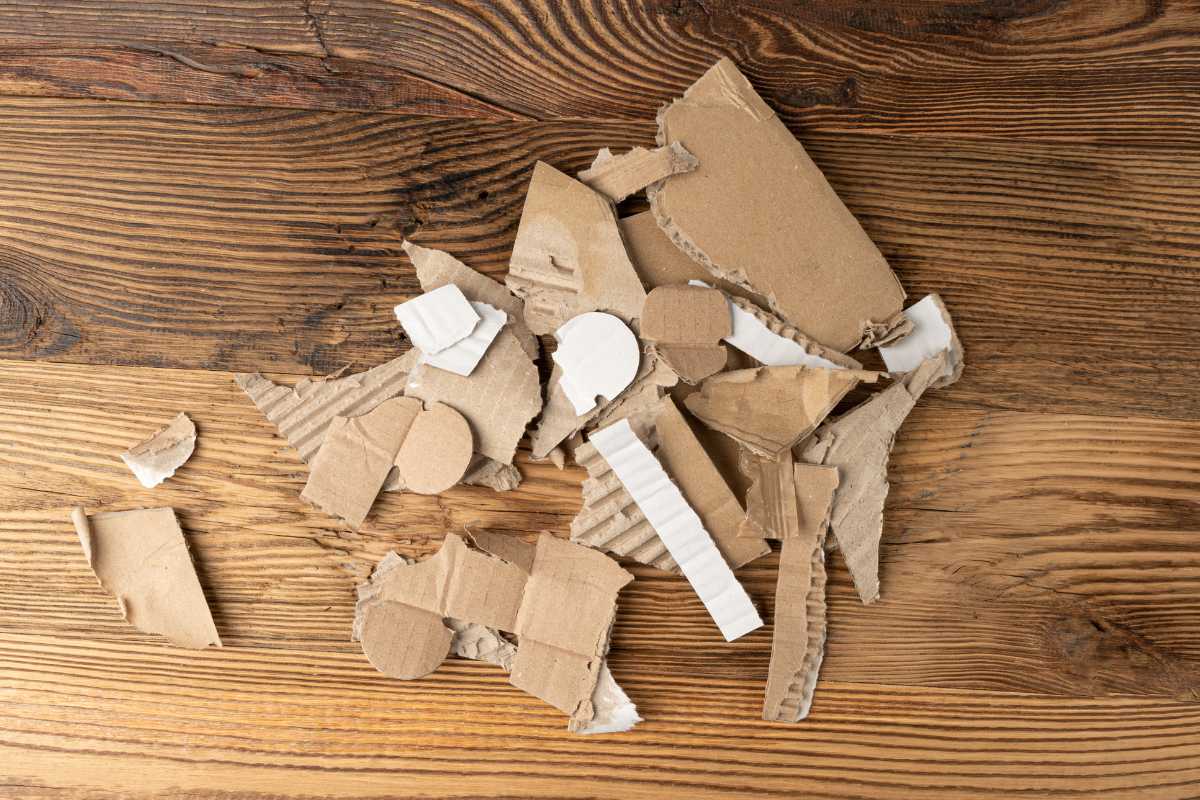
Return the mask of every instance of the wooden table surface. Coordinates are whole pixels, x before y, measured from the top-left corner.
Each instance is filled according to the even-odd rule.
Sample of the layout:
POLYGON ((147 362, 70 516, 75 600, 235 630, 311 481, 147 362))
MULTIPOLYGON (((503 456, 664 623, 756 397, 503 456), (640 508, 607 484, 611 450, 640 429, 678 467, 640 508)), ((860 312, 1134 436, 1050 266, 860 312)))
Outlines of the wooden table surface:
MULTIPOLYGON (((509 2, 0 0, 0 798, 727 798, 1200 797, 1200 228, 1200 5, 1179 2, 1022 0, 755 2, 509 2), (504 273, 532 163, 580 169, 599 147, 652 143, 655 112, 721 55, 731 55, 804 143, 889 259, 912 297, 939 290, 956 317, 969 361, 959 385, 927 395, 901 432, 892 460, 879 605, 860 605, 839 556, 832 559, 828 650, 810 719, 794 726, 760 721, 771 630, 726 645, 685 583, 642 567, 622 597, 610 664, 647 720, 631 734, 583 739, 566 733, 562 715, 515 689, 490 665, 453 660, 427 679, 400 683, 380 676, 348 639, 356 584, 388 549, 419 557, 468 521, 517 535, 547 529, 564 536, 578 507, 581 471, 520 462, 526 482, 511 494, 459 487, 438 498, 388 494, 357 536, 298 499, 307 470, 232 382, 233 371, 262 370, 283 379, 379 364, 403 346, 390 306, 418 290, 400 239, 446 249, 497 278, 504 273), (225 647, 197 653, 171 648, 126 626, 87 568, 67 515, 80 502, 92 510, 172 504, 185 524, 225 647), (160 489, 141 490, 117 454, 182 409, 202 432, 194 459, 160 489)), ((741 570, 745 585, 770 615, 776 555, 741 570)))

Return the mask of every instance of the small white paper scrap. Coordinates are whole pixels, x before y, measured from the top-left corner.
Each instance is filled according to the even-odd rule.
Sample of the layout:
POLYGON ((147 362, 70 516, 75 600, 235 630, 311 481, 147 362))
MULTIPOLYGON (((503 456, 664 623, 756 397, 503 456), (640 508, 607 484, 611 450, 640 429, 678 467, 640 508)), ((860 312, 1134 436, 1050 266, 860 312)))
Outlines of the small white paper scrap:
POLYGON ((762 626, 763 622, 749 597, 721 555, 699 517, 650 451, 631 429, 627 419, 591 433, 589 440, 609 465, 647 520, 655 530, 716 623, 726 641, 732 641, 762 626))
POLYGON ((612 402, 635 378, 640 361, 640 350, 637 337, 618 317, 602 312, 587 312, 573 318, 556 330, 555 336, 560 344, 551 357, 563 369, 559 385, 572 404, 577 415, 583 415, 595 407, 598 394, 612 402))
POLYGON ((478 364, 497 335, 506 323, 508 318, 506 313, 486 303, 471 301, 470 305, 481 319, 475 326, 470 335, 437 353, 432 355, 422 352, 420 362, 466 377, 470 375, 478 364))
MULTIPOLYGON (((913 322, 913 329, 909 334, 894 344, 878 347, 889 372, 905 373, 915 369, 924 361, 932 358, 951 347, 953 332, 940 311, 933 295, 928 295, 921 300, 904 310, 903 315, 913 322)), ((948 358, 943 375, 953 374, 954 365, 948 358)))
MULTIPOLYGON (((732 333, 723 340, 766 366, 801 366, 834 369, 845 369, 841 366, 820 356, 808 353, 796 342, 778 335, 771 331, 757 318, 726 298, 731 313, 732 333)), ((712 288, 706 282, 692 279, 688 284, 712 288)))
POLYGON ((480 319, 479 315, 456 285, 447 284, 394 307, 394 312, 414 346, 427 355, 436 354, 471 335, 480 319))

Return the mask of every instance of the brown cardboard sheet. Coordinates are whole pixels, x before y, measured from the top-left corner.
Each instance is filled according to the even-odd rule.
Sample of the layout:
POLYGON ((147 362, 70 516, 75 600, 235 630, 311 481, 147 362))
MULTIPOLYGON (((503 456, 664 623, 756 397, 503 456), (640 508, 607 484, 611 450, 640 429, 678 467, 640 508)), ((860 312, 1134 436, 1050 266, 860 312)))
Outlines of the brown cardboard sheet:
POLYGON ((614 203, 618 203, 649 185, 695 168, 699 162, 677 141, 670 145, 651 150, 641 147, 635 147, 623 154, 615 157, 608 148, 601 149, 588 169, 578 173, 577 179, 614 203))
MULTIPOLYGON (((517 634, 520 642, 511 660, 510 682, 568 714, 571 730, 586 729, 597 714, 593 699, 603 665, 620 590, 633 577, 601 553, 542 534, 535 545, 509 542, 509 560, 468 546, 462 537, 449 533, 440 551, 424 561, 408 565, 398 557, 385 559, 367 584, 360 587, 353 635, 375 667, 389 676, 406 679, 428 675, 442 662, 453 646, 454 631, 443 621, 447 618, 517 634), (522 550, 532 551, 532 555, 512 555, 522 550)), ((499 549, 495 542, 477 535, 476 541, 494 550, 499 549)))
POLYGON ((81 506, 72 510, 72 519, 85 556, 100 585, 115 597, 124 619, 142 632, 165 636, 175 646, 197 649, 221 643, 181 529, 172 508, 167 507, 116 512, 104 512, 88 515, 81 506))
POLYGON ((882 342, 887 331, 904 322, 900 312, 905 294, 887 262, 800 144, 729 59, 721 59, 677 100, 658 112, 658 145, 682 142, 699 161, 698 167, 647 189, 655 219, 673 242, 713 274, 765 294, 773 310, 817 341, 844 353, 866 338, 882 342))
POLYGON ((543 162, 536 163, 514 242, 506 286, 525 302, 524 319, 533 334, 548 335, 577 315, 589 311, 602 311, 614 314, 629 325, 639 317, 646 294, 628 257, 618 229, 612 203, 592 189, 543 162))
POLYGON ((145 488, 153 488, 172 476, 192 455, 196 441, 196 427, 187 414, 181 412, 170 423, 122 454, 121 458, 145 488))
POLYGON ((944 352, 843 415, 822 424, 799 452, 799 460, 812 464, 830 465, 838 468, 840 484, 835 495, 830 524, 862 602, 871 603, 879 598, 879 551, 883 525, 883 509, 888 489, 887 468, 890 452, 899 428, 925 390, 943 372, 946 356, 944 352))
POLYGON ((685 285, 655 287, 648 295, 644 306, 641 326, 643 339, 655 343, 658 352, 683 381, 695 384, 725 367, 728 355, 725 347, 719 343, 733 331, 728 302, 724 295, 716 289, 685 285))
POLYGON ((711 428, 721 431, 762 456, 772 457, 793 446, 812 431, 850 390, 861 381, 874 383, 879 373, 865 371, 790 366, 786 367, 765 367, 721 373, 704 380, 699 391, 688 396, 685 402, 689 411, 711 428))

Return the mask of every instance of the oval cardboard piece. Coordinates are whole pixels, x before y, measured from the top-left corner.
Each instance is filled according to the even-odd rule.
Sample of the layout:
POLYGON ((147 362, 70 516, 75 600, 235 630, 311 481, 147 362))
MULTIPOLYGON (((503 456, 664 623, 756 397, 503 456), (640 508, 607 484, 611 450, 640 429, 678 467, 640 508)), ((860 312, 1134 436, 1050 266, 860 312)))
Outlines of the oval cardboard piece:
POLYGON ((461 480, 471 460, 474 443, 472 433, 466 419, 458 412, 444 403, 435 403, 417 415, 395 459, 401 481, 407 490, 422 494, 437 494, 450 488, 461 480))
POLYGON ((453 633, 437 614, 399 603, 387 602, 369 608, 362 623, 361 643, 364 654, 375 668, 389 677, 401 679, 416 679, 430 674, 444 661, 450 650, 453 633))

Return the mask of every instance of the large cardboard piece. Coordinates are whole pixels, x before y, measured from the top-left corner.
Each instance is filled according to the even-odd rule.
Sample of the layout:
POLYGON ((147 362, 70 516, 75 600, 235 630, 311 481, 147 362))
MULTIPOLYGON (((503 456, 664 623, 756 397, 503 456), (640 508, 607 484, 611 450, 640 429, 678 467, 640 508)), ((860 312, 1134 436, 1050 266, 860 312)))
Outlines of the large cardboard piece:
POLYGON ((655 218, 674 243, 713 274, 765 294, 773 310, 819 342, 843 352, 865 339, 880 342, 904 319, 900 315, 904 292, 884 258, 794 137, 729 59, 721 59, 677 100, 658 113, 659 145, 681 142, 699 161, 699 167, 648 189, 655 218))
POLYGON ((883 509, 888 490, 887 473, 888 458, 898 430, 920 396, 944 370, 946 356, 944 352, 907 374, 904 378, 836 419, 825 422, 799 453, 800 461, 838 467, 840 484, 835 495, 830 524, 862 602, 871 603, 879 598, 879 551, 883 525, 883 509))
POLYGON ((811 433, 844 396, 861 381, 874 382, 879 373, 842 369, 796 367, 763 367, 717 374, 705 380, 697 393, 690 395, 685 402, 688 409, 707 425, 728 435, 760 455, 773 458, 811 433))
POLYGON ((196 439, 196 427, 187 414, 181 412, 167 425, 120 456, 144 488, 153 488, 171 476, 193 455, 196 439))
POLYGON ((540 161, 535 166, 515 239, 506 285, 525 302, 525 323, 534 334, 549 334, 580 313, 604 310, 631 324, 640 314, 645 292, 626 253, 617 225, 613 205, 596 191, 540 161))
POLYGON ((729 303, 720 291, 702 286, 676 285, 655 288, 648 295, 643 308, 642 325, 642 339, 655 343, 658 352, 684 382, 695 384, 722 369, 726 365, 727 351, 719 342, 730 336, 733 330, 729 303))
POLYGON ((699 162, 678 142, 651 150, 636 146, 620 156, 614 156, 608 148, 601 148, 591 166, 577 175, 578 179, 614 203, 618 203, 649 185, 674 175, 694 169, 699 162))
POLYGON ((913 323, 913 330, 901 340, 892 344, 880 346, 879 351, 889 371, 895 373, 907 373, 917 368, 925 361, 943 352, 947 353, 942 374, 930 384, 930 388, 942 388, 956 382, 962 374, 964 363, 963 349, 955 331, 951 317, 939 295, 930 294, 908 308, 902 314, 913 323))
POLYGON ((182 532, 173 510, 169 507, 89 514, 80 506, 72 510, 72 519, 85 556, 100 585, 115 597, 124 619, 141 631, 165 636, 175 646, 197 649, 221 643, 182 532))

